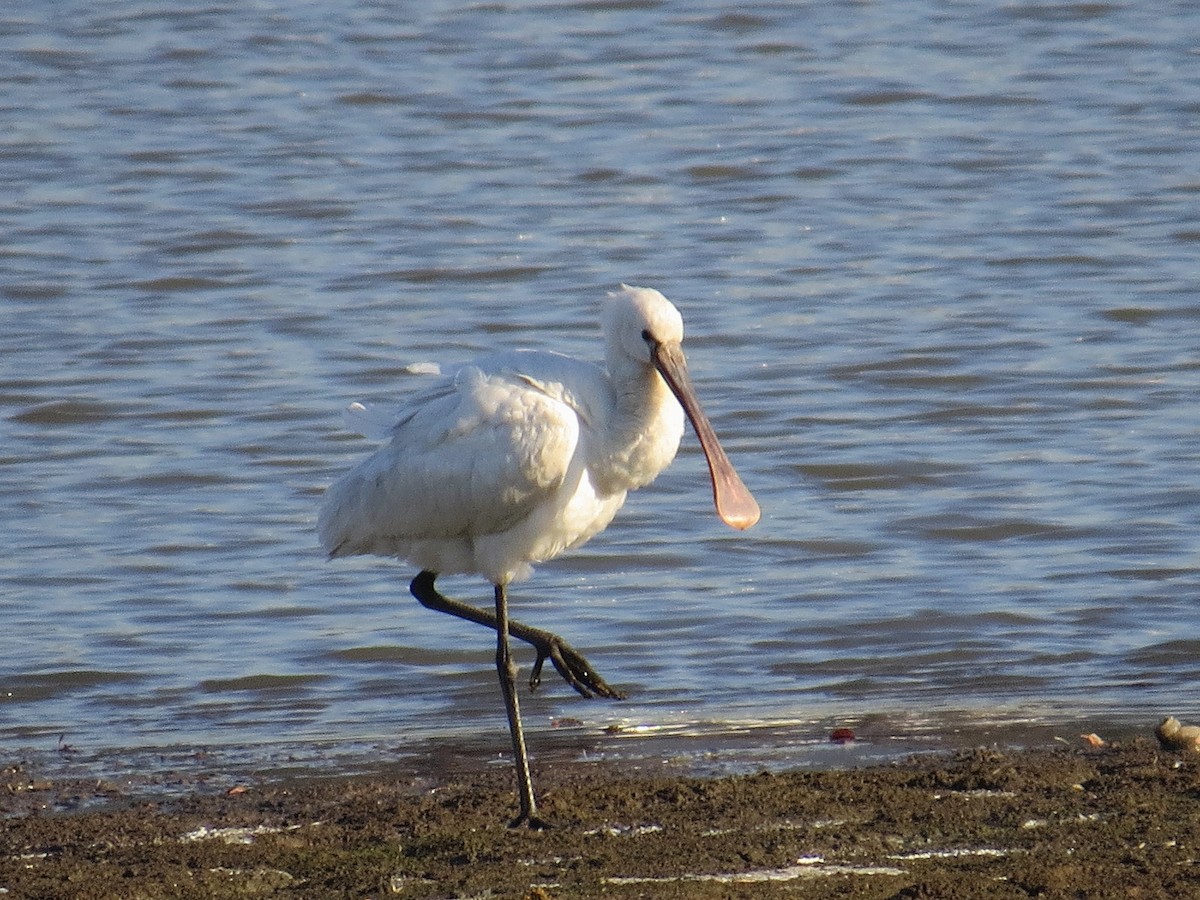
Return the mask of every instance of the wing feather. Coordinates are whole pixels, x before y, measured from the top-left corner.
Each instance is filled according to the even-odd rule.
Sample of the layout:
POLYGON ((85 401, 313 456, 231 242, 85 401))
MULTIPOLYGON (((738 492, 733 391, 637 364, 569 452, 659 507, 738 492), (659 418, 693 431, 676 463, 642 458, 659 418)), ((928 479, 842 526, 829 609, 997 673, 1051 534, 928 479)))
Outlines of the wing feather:
POLYGON ((577 413, 566 403, 522 377, 470 367, 420 394, 402 410, 392 430, 392 441, 347 473, 328 490, 318 525, 323 546, 334 556, 367 553, 406 556, 409 544, 439 539, 470 539, 509 530, 550 497, 563 483, 579 443, 580 427, 577 413))

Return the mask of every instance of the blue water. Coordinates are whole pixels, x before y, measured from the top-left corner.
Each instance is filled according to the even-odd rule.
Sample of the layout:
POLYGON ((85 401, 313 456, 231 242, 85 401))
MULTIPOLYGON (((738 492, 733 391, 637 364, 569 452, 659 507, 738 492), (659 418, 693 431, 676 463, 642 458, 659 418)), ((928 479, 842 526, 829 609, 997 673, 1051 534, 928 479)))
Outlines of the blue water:
MULTIPOLYGON (((0 748, 54 752, 60 737, 82 753, 139 754, 147 748, 368 747, 392 754, 459 739, 507 748, 488 633, 421 609, 406 592, 411 570, 389 560, 324 561, 313 531, 322 488, 373 446, 343 430, 339 411, 353 399, 393 402, 421 383, 426 362, 451 366, 490 350, 525 345, 600 360, 596 304, 619 281, 658 287, 683 310, 693 377, 727 449, 764 509, 759 526, 737 534, 715 519, 695 437, 656 484, 634 495, 606 533, 513 590, 514 616, 566 635, 630 701, 585 703, 553 677, 524 706, 534 758, 559 723, 584 734, 727 735, 765 729, 738 752, 770 756, 781 741, 846 722, 891 736, 963 726, 1150 727, 1163 715, 1195 716, 1200 660, 1200 343, 1200 12, 1191 4, 693 3, 46 3, 12 0, 0 14, 0 607, 0 748)), ((487 584, 446 578, 446 591, 487 604, 487 584)))

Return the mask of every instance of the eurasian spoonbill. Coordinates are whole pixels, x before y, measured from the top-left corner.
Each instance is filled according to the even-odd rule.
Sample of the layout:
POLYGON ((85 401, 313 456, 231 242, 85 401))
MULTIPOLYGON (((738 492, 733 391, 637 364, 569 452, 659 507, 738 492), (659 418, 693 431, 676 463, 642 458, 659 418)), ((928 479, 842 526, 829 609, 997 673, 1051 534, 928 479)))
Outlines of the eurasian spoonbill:
MULTIPOLYGON (((509 635, 532 645, 537 653, 529 687, 537 688, 545 659, 583 697, 623 698, 595 672, 586 659, 556 634, 508 619, 507 585, 530 574, 531 566, 584 543, 608 525, 630 491, 649 483, 674 459, 687 414, 708 461, 717 515, 729 526, 743 530, 758 521, 760 509, 727 458, 692 389, 681 344, 684 326, 678 310, 657 290, 624 286, 604 303, 602 314, 607 369, 550 352, 517 351, 488 355, 416 393, 381 429, 391 440, 328 488, 317 523, 321 542, 332 558, 366 553, 404 559, 421 569, 410 589, 420 604, 496 630, 496 664, 510 728, 521 810, 512 824, 540 827, 522 728, 509 635), (493 584, 495 613, 443 596, 434 587, 438 574, 477 573, 493 584)), ((367 419, 370 413, 356 403, 351 409, 367 419)))

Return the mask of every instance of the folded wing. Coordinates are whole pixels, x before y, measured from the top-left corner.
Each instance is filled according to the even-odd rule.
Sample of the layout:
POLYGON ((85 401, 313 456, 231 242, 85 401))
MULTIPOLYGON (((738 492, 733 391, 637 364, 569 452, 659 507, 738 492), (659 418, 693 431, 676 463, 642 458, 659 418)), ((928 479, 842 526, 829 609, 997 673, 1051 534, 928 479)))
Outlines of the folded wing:
POLYGON ((406 556, 409 546, 441 539, 461 542, 506 531, 522 521, 561 487, 579 443, 579 419, 571 407, 526 378, 469 367, 421 393, 402 410, 391 430, 391 441, 328 488, 317 526, 322 544, 332 557, 367 553, 406 556))

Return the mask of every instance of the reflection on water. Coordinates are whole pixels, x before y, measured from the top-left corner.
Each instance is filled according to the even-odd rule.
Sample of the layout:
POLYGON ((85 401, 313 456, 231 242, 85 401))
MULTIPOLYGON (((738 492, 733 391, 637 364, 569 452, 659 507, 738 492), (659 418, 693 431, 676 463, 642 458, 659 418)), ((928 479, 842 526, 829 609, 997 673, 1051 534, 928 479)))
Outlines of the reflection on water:
MULTIPOLYGON (((61 734, 76 748, 359 744, 401 753, 444 739, 504 739, 488 635, 420 609, 406 592, 410 571, 382 560, 324 563, 312 532, 322 487, 371 446, 342 430, 338 411, 351 399, 391 400, 419 385, 431 361, 453 365, 489 349, 529 345, 599 359, 596 302, 620 280, 660 287, 684 311, 693 375, 734 461, 763 506, 763 521, 746 534, 729 533, 711 516, 703 463, 690 435, 674 467, 630 501, 607 533, 513 589, 514 616, 566 634, 631 701, 586 704, 555 682, 527 701, 528 722, 580 719, 586 729, 707 727, 709 737, 758 723, 762 754, 787 743, 769 723, 865 720, 1056 722, 1089 715, 1138 722, 1189 710, 1200 665, 1196 321, 1199 167, 1192 41, 1200 12, 1123 3, 950 9, 934 4, 722 7, 716 4, 425 5, 400 17, 389 4, 166 7, 143 3, 55 11, 21 0, 0 13, 0 45, 17 64, 0 73, 0 311, 0 507, 5 525, 0 744, 53 750, 61 734)), ((485 603, 486 584, 447 578, 447 591, 485 603)))

